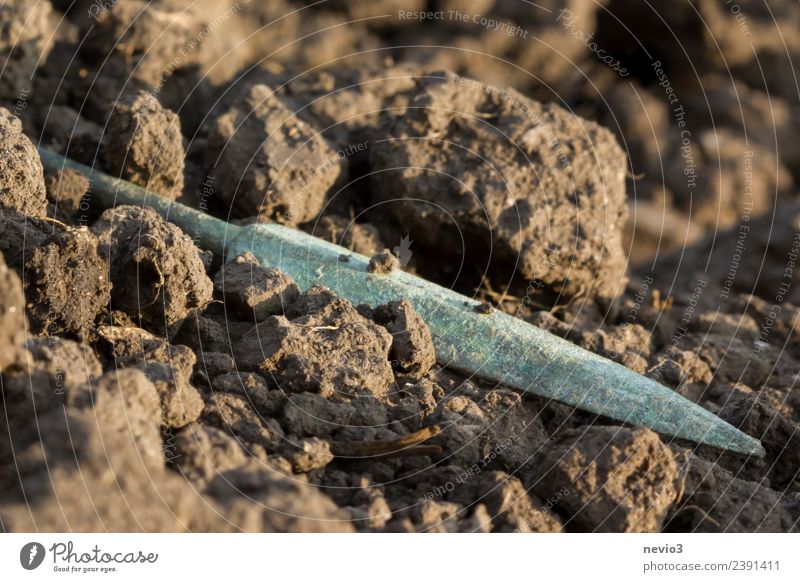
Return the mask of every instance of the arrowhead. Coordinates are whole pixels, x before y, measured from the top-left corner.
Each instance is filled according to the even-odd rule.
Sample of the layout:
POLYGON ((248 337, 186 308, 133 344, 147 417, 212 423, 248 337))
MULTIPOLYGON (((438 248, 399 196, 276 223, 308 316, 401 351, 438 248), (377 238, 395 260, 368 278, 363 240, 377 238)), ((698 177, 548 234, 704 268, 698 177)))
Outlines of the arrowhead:
POLYGON ((304 289, 314 285, 325 285, 354 304, 366 304, 373 307, 401 298, 408 299, 430 327, 440 364, 546 398, 552 399, 624 422, 649 428, 660 433, 762 458, 765 451, 758 440, 745 434, 706 410, 684 398, 669 388, 498 310, 488 313, 477 313, 478 302, 400 270, 383 276, 367 273, 368 258, 350 253, 350 262, 340 263, 337 258, 343 251, 340 247, 314 238, 302 232, 272 224, 247 226, 228 252, 232 256, 248 249, 261 257, 278 258, 269 263, 285 271, 304 289), (308 268, 309 264, 320 265, 316 271, 308 268))

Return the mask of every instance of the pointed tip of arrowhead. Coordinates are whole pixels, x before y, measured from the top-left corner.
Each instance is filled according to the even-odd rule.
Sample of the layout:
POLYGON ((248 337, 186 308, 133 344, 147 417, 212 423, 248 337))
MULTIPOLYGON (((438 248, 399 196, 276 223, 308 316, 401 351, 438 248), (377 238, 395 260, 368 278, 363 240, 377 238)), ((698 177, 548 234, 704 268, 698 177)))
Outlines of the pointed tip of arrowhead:
POLYGON ((719 418, 716 418, 717 425, 716 430, 709 434, 707 439, 702 439, 700 442, 728 451, 757 458, 765 458, 766 452, 759 439, 749 435, 732 425, 719 418))
POLYGON ((755 457, 760 459, 765 458, 766 452, 763 446, 759 440, 742 433, 740 433, 748 439, 743 442, 741 447, 729 447, 730 450, 755 457))

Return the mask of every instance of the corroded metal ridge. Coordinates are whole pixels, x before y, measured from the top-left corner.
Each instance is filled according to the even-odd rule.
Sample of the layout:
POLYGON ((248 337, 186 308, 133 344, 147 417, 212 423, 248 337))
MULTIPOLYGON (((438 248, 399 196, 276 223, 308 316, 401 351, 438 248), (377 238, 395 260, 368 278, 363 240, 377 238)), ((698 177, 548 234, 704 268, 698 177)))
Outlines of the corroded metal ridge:
POLYGON ((477 301, 402 271, 385 274, 369 274, 367 258, 297 230, 274 224, 256 224, 240 228, 183 205, 161 198, 138 187, 47 151, 40 150, 44 166, 53 169, 71 167, 86 175, 92 185, 92 198, 104 206, 127 204, 150 207, 194 237, 198 245, 230 259, 244 251, 251 251, 266 265, 280 268, 293 278, 303 290, 315 285, 324 285, 355 304, 377 305, 402 298, 409 300, 431 329, 438 363, 469 374, 665 434, 756 457, 763 457, 765 453, 759 441, 662 385, 518 319, 496 310, 486 314, 476 311, 477 301))

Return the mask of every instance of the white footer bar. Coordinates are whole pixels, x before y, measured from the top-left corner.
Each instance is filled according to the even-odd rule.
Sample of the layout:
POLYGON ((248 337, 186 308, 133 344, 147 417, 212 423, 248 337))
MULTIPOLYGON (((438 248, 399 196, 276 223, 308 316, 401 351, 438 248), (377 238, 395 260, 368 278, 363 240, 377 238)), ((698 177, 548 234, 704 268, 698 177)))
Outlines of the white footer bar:
POLYGON ((525 581, 554 579, 565 580, 639 580, 726 580, 759 581, 800 580, 800 537, 793 534, 629 534, 625 535, 593 534, 544 535, 540 534, 388 534, 384 535, 332 534, 0 534, 0 580, 48 580, 85 579, 121 581, 196 576, 202 581, 225 576, 225 582, 235 582, 255 576, 265 580, 318 580, 326 582, 442 580, 525 581))

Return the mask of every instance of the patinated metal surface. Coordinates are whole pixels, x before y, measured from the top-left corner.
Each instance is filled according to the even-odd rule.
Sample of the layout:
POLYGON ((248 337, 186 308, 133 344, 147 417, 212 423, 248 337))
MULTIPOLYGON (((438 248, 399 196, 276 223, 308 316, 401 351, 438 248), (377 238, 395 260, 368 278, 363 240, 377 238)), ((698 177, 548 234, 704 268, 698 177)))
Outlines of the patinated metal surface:
POLYGON ((315 285, 325 285, 355 304, 377 305, 402 298, 409 300, 428 324, 432 333, 439 363, 472 375, 662 433, 744 454, 764 457, 764 450, 758 440, 744 433, 666 387, 502 312, 478 313, 475 308, 479 303, 462 295, 402 271, 385 274, 369 274, 367 258, 299 231, 274 224, 262 224, 240 227, 229 224, 186 206, 163 199, 142 189, 42 149, 41 153, 44 166, 52 168, 70 167, 86 174, 92 185, 92 200, 109 207, 120 204, 147 205, 183 229, 201 247, 231 258, 244 251, 251 251, 267 265, 283 269, 303 290, 315 285))

